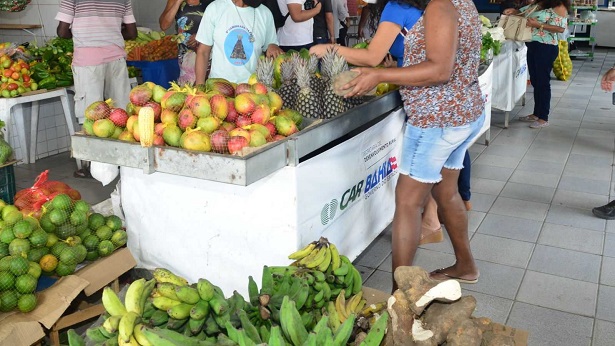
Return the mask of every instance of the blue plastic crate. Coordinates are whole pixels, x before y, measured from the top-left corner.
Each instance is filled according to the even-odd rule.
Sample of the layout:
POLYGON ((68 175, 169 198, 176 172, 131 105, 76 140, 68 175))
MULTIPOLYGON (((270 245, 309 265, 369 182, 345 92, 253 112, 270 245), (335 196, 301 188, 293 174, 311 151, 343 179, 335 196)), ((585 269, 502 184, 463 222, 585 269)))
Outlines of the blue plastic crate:
POLYGON ((133 66, 141 70, 142 78, 143 82, 152 82, 166 88, 170 87, 169 82, 176 81, 179 77, 179 70, 178 59, 168 59, 170 60, 152 61, 127 61, 127 66, 133 66))
POLYGON ((14 164, 10 164, 10 165, 0 168, 0 198, 8 204, 13 204, 16 191, 15 177, 14 170, 14 164))

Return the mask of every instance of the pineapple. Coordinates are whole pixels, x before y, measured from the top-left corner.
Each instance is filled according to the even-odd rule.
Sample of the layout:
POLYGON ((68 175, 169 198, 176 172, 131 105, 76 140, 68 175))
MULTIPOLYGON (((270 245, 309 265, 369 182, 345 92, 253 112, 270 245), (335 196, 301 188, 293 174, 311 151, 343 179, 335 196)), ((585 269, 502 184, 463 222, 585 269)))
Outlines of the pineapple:
POLYGON ((323 89, 321 100, 323 100, 323 116, 326 118, 330 118, 338 115, 350 108, 346 103, 344 98, 339 96, 334 93, 333 84, 334 77, 338 74, 349 69, 346 61, 342 56, 338 55, 336 50, 330 49, 325 55, 322 61, 323 75, 327 80, 326 85, 323 89))
POLYGON ((295 66, 295 71, 297 78, 297 84, 299 87, 299 92, 293 109, 299 112, 303 117, 318 118, 322 115, 322 98, 319 98, 317 94, 310 88, 310 80, 309 65, 307 61, 303 60, 299 60, 295 66))
POLYGON ((290 59, 283 62, 281 66, 282 85, 278 91, 278 95, 279 94, 283 101, 283 108, 289 108, 294 106, 299 88, 296 81, 295 75, 295 71, 296 59, 290 59))
POLYGON ((268 90, 271 91, 273 90, 274 72, 273 58, 264 57, 259 59, 257 66, 256 71, 257 80, 267 86, 268 90))
POLYGON ((318 70, 319 58, 315 55, 311 55, 308 61, 308 67, 310 75, 310 86, 312 90, 316 92, 321 96, 322 92, 325 88, 326 84, 324 80, 318 70))

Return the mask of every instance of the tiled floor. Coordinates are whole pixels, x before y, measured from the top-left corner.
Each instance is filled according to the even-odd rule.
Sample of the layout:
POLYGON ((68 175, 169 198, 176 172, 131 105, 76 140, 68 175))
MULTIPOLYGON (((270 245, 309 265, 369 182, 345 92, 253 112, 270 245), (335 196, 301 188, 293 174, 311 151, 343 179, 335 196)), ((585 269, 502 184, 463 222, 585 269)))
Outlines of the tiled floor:
MULTIPOLYGON (((591 208, 615 199, 615 172, 613 168, 615 149, 615 108, 612 104, 611 95, 600 90, 600 76, 615 63, 615 51, 598 50, 595 60, 574 60, 574 77, 567 82, 553 81, 551 126, 538 130, 528 129, 528 123, 515 121, 516 116, 531 114, 533 104, 530 86, 525 107, 518 106, 511 113, 512 118, 509 129, 502 129, 505 114, 495 111, 492 116, 492 141, 490 145, 476 144, 470 149, 474 163, 472 167, 472 201, 474 208, 469 214, 471 245, 481 272, 479 284, 463 285, 464 293, 474 295, 479 302, 475 316, 487 316, 498 322, 530 331, 530 345, 560 346, 615 345, 615 221, 604 221, 591 215, 591 208)), ((80 190, 85 200, 96 203, 108 198, 116 183, 103 188, 97 181, 73 178, 74 162, 66 153, 15 168, 18 188, 29 187, 42 169, 51 169, 51 178, 62 180, 80 190)), ((356 261, 367 285, 387 291, 391 290, 391 232, 387 228, 356 261)), ((450 243, 447 238, 443 243, 422 246, 417 253, 415 264, 431 270, 452 264, 454 257, 450 243)))

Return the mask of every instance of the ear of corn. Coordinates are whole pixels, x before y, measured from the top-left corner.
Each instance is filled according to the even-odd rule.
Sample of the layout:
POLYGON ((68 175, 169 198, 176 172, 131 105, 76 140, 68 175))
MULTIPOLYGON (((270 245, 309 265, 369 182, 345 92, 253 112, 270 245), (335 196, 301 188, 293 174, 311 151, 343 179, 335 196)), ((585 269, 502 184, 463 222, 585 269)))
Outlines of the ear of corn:
POLYGON ((154 110, 150 107, 142 107, 139 112, 138 119, 139 130, 140 136, 140 142, 143 147, 151 147, 153 143, 154 133, 154 110))

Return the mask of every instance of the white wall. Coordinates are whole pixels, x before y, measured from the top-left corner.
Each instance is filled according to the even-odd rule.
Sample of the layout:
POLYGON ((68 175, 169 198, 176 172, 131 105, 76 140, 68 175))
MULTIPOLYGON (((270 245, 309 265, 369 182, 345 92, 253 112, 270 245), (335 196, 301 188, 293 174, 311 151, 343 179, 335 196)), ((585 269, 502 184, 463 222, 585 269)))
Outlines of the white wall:
MULTIPOLYGON (((0 42, 13 42, 17 43, 36 42, 40 47, 48 40, 56 36, 57 21, 54 19, 58 11, 60 0, 32 0, 31 4, 23 11, 15 13, 5 12, 0 12, 0 24, 38 24, 43 26, 39 29, 30 29, 31 33, 20 30, 0 30, 0 42)), ((39 121, 36 152, 38 159, 70 150, 70 139, 62 109, 59 99, 40 102, 39 121)), ((158 19, 166 4, 166 0, 133 0, 133 10, 139 26, 149 27, 155 30, 159 30, 158 19)), ((16 136, 17 132, 13 126, 10 142, 15 150, 17 159, 23 159, 25 155, 24 151, 19 146, 19 142, 16 136)), ((26 105, 24 109, 26 132, 29 136, 30 119, 31 109, 30 105, 26 105)))

